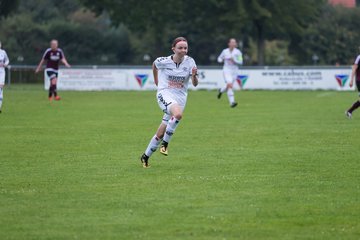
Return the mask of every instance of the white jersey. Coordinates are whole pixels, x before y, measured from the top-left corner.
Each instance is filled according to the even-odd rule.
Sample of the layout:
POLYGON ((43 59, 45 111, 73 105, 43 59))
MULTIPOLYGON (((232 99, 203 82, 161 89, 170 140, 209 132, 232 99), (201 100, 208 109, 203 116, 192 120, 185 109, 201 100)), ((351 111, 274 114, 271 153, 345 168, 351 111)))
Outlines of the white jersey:
POLYGON ((0 64, 4 66, 1 67, 0 68, 0 72, 4 72, 4 67, 5 66, 7 66, 9 63, 9 59, 5 51, 5 50, 0 49, 0 64))
POLYGON ((182 102, 186 102, 187 93, 189 81, 190 77, 192 73, 192 69, 197 66, 194 59, 186 55, 181 63, 177 64, 173 61, 172 56, 165 57, 161 57, 157 58, 154 62, 155 65, 158 70, 158 92, 162 92, 165 91, 170 93, 176 97, 178 101, 182 102))
POLYGON ((236 70, 238 69, 238 65, 242 65, 243 63, 243 59, 241 51, 237 48, 234 48, 231 52, 229 48, 227 48, 222 51, 217 60, 218 60, 219 63, 224 63, 223 69, 226 70, 236 70))

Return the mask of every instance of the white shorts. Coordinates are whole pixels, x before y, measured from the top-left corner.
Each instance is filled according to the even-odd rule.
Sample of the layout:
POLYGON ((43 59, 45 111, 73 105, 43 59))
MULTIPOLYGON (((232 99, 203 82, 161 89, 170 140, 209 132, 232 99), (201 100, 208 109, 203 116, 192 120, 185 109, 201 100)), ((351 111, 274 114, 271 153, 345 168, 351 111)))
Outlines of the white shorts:
POLYGON ((184 109, 186 101, 179 101, 176 96, 175 96, 169 92, 165 91, 161 91, 157 93, 156 98, 157 96, 157 101, 161 109, 165 114, 171 116, 170 109, 173 104, 177 104, 183 109, 184 109))
POLYGON ((225 83, 228 84, 233 84, 235 81, 237 77, 237 70, 223 70, 223 74, 225 83))
POLYGON ((5 71, 1 71, 0 69, 0 85, 4 85, 5 83, 5 71))

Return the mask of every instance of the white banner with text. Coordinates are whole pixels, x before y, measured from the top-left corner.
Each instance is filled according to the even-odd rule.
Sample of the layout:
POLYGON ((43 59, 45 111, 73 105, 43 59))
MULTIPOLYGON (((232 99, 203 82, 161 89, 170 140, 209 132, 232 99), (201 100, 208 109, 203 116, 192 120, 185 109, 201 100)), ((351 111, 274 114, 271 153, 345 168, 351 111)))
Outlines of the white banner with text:
MULTIPOLYGON (((240 69, 234 84, 234 89, 245 89, 254 90, 258 89, 269 90, 350 90, 349 83, 351 72, 351 68, 334 68, 333 69, 327 68, 324 69, 320 68, 295 68, 273 69, 269 68, 259 69, 240 69)), ((103 69, 71 68, 69 69, 60 69, 58 79, 58 90, 65 90, 94 91, 103 90, 156 90, 151 69, 103 69)), ((203 69, 199 68, 199 85, 195 88, 190 84, 189 88, 194 90, 199 89, 205 89, 210 90, 220 88, 225 85, 223 78, 223 74, 221 69, 203 69)), ((45 77, 45 89, 48 89, 50 82, 45 77)))

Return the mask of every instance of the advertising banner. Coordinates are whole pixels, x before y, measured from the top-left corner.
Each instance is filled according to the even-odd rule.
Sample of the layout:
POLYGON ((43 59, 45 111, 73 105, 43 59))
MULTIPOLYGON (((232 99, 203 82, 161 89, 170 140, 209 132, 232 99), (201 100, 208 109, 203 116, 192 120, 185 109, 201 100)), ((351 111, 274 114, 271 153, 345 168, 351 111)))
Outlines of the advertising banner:
MULTIPOLYGON (((270 68, 252 69, 248 68, 240 69, 234 84, 234 89, 263 90, 351 90, 349 84, 351 72, 351 67, 347 68, 278 68, 274 69, 270 68)), ((77 90, 81 91, 106 90, 156 90, 151 68, 135 69, 85 69, 75 68, 73 69, 60 69, 58 79, 58 90, 77 90)), ((199 68, 199 84, 195 89, 190 82, 189 88, 193 90, 203 89, 208 90, 212 90, 220 88, 225 85, 223 78, 223 74, 221 69, 213 69, 199 68)), ((49 88, 49 80, 45 78, 45 89, 49 88)))
POLYGON ((244 89, 258 89, 281 90, 350 90, 348 85, 351 73, 351 69, 337 68, 332 69, 266 69, 246 70, 240 71, 237 81, 242 83, 244 89))
MULTIPOLYGON (((128 88, 126 81, 123 80, 126 79, 126 74, 124 71, 117 69, 61 69, 58 75, 58 79, 57 88, 60 90, 78 90, 82 91, 105 90, 122 90, 128 88)), ((45 72, 45 88, 48 89, 50 82, 45 72)))

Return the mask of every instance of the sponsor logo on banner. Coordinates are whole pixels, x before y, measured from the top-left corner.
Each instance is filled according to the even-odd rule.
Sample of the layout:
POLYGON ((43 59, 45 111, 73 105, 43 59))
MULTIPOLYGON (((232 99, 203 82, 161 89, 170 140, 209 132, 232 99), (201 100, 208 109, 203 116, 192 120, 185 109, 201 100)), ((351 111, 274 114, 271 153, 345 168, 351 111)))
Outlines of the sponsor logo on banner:
POLYGON ((348 75, 338 74, 340 75, 335 75, 336 80, 338 83, 340 87, 344 87, 347 81, 348 81, 349 75, 348 75))
POLYGON ((137 81, 141 88, 142 87, 143 87, 148 79, 148 74, 135 74, 135 77, 137 81))
POLYGON ((244 86, 246 83, 248 79, 248 75, 238 75, 236 80, 237 80, 238 83, 241 88, 244 87, 244 86))

